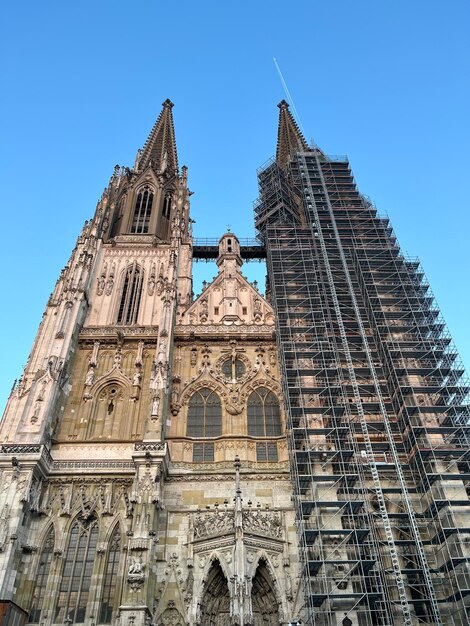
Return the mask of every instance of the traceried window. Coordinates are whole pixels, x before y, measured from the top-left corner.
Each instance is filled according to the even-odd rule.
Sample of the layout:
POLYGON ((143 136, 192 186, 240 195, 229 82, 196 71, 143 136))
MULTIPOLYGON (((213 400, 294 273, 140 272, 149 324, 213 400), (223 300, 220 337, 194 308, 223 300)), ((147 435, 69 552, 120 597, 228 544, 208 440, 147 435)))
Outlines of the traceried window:
POLYGON ((70 532, 70 536, 64 560, 64 568, 62 574, 54 619, 54 623, 63 623, 67 622, 80 624, 85 622, 85 615, 88 602, 93 567, 96 556, 96 547, 98 536, 98 523, 95 515, 85 519, 77 519, 73 524, 70 532))
POLYGON ((44 601, 48 576, 53 556, 54 542, 54 529, 51 527, 46 537, 40 557, 39 563, 36 575, 36 582, 31 609, 29 616, 29 623, 39 623, 41 611, 44 601))
POLYGON ((153 192, 149 186, 146 186, 140 190, 137 196, 136 200, 131 228, 131 232, 134 233, 143 234, 148 233, 151 214, 154 196, 153 192))
POLYGON ((187 432, 187 437, 216 437, 222 435, 222 408, 219 396, 209 388, 203 388, 193 394, 190 400, 188 409, 187 432))
POLYGON ((205 442, 203 443, 193 443, 193 462, 214 462, 214 442, 205 442))
POLYGON ((126 202, 127 197, 125 193, 119 200, 116 207, 112 224, 110 232, 110 237, 114 237, 119 234, 121 226, 121 221, 124 213, 124 209, 126 202))
POLYGON ((167 219, 169 219, 171 210, 172 197, 172 193, 168 191, 165 195, 163 203, 162 212, 162 216, 166 218, 167 219))
POLYGON ((278 453, 277 444, 275 443, 262 442, 256 444, 257 462, 278 462, 278 453))
POLYGON ((282 435, 281 420, 279 403, 275 395, 266 388, 262 387, 253 392, 248 399, 248 435, 256 437, 273 437, 282 435))
POLYGON ((112 535, 110 540, 105 573, 103 584, 102 597, 100 605, 99 623, 106 624, 112 623, 112 616, 117 595, 116 583, 117 583, 119 565, 121 550, 121 535, 119 526, 117 526, 112 535))
POLYGON ((141 298, 143 281, 143 273, 135 261, 126 269, 122 293, 118 311, 117 324, 128 325, 136 324, 137 320, 141 298))
POLYGON ((242 360, 237 358, 232 360, 231 358, 223 362, 222 367, 222 371, 226 379, 231 382, 234 382, 242 378, 245 372, 245 366, 242 360))

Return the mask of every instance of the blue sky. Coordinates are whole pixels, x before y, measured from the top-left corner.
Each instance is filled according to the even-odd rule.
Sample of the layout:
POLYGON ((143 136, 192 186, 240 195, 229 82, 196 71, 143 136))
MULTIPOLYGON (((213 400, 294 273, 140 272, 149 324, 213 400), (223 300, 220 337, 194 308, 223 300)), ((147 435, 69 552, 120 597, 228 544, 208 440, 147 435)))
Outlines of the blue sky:
POLYGON ((14 379, 20 376, 48 297, 85 220, 90 217, 116 163, 132 166, 137 148, 143 145, 165 98, 172 98, 180 163, 188 165, 196 236, 218 237, 230 225, 239 236, 253 236, 252 203, 257 194, 256 171, 275 151, 278 101, 285 97, 272 60, 276 56, 295 102, 308 141, 313 138, 328 154, 348 154, 360 190, 372 198, 381 213, 389 215, 404 251, 420 257, 446 321, 468 368, 470 364, 469 327, 469 202, 468 198, 469 144, 469 48, 470 6, 468 2, 400 1, 302 1, 286 4, 276 0, 247 2, 185 1, 180 2, 84 0, 80 2, 10 2, 2 8, 0 40, 3 90, 0 102, 0 168, 4 233, 0 250, 4 296, 0 314, 1 375, 0 400, 2 406, 14 379))

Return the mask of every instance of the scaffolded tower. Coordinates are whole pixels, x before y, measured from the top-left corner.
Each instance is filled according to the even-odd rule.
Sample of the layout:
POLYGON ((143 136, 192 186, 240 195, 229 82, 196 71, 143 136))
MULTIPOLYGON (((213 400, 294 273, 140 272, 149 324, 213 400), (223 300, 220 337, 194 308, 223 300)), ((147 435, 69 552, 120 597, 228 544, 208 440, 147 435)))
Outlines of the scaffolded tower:
POLYGON ((318 626, 355 625, 468 625, 470 618, 470 465, 469 412, 464 403, 468 392, 462 368, 418 261, 404 257, 387 218, 380 217, 372 203, 357 190, 347 158, 326 156, 320 149, 308 147, 285 102, 281 101, 277 157, 259 170, 260 197, 254 209, 258 238, 266 247, 271 296, 277 319, 277 336, 282 368, 299 543, 302 554, 307 623, 318 626))

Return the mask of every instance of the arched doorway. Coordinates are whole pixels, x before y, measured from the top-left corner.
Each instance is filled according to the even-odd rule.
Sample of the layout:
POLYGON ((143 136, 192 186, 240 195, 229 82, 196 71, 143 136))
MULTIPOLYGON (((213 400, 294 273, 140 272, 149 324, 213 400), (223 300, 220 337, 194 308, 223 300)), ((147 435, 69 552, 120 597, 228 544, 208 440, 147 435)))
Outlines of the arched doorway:
POLYGON ((260 560, 254 577, 252 583, 252 600, 253 622, 253 626, 279 626, 279 616, 278 603, 274 591, 274 583, 267 566, 265 560, 260 560))
POLYGON ((214 561, 207 577, 205 588, 202 598, 200 609, 201 618, 199 622, 200 626, 230 626, 230 597, 227 580, 220 565, 219 561, 214 561))

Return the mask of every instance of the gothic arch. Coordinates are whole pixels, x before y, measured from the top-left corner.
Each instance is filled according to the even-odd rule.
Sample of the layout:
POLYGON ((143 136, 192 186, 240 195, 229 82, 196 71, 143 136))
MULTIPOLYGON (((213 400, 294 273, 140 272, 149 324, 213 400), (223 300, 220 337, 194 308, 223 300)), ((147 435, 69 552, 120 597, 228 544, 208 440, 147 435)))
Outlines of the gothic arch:
POLYGON ((125 525, 123 522, 123 518, 122 513, 117 513, 115 518, 107 529, 104 536, 103 541, 107 545, 114 532, 116 531, 116 528, 118 528, 122 538, 125 534, 125 525))
POLYGON ((171 214, 173 206, 175 195, 175 187, 171 184, 163 189, 162 196, 160 211, 162 216, 168 220, 170 219, 171 214))
POLYGON ((283 423, 279 396, 267 387, 263 385, 258 387, 251 392, 247 399, 247 431, 249 436, 258 437, 280 437, 283 433, 283 423))
POLYGON ((31 590, 30 603, 30 611, 28 619, 30 623, 38 623, 47 593, 50 571, 54 556, 54 551, 56 544, 55 527, 51 520, 41 532, 38 554, 33 564, 32 571, 35 573, 34 578, 34 583, 31 590))
POLYGON ((228 399, 228 394, 220 384, 212 378, 204 379, 203 376, 204 372, 194 381, 189 383, 187 387, 183 391, 181 395, 181 405, 187 405, 194 393, 204 388, 208 388, 217 393, 222 400, 223 405, 228 399))
POLYGON ((199 390, 195 390, 188 402, 186 425, 186 435, 189 437, 199 438, 214 437, 220 437, 223 432, 223 414, 221 398, 217 392, 207 387, 204 387, 199 390))
POLYGON ((264 561, 269 571, 273 581, 277 581, 277 578, 275 570, 271 562, 271 558, 266 552, 265 550, 258 550, 254 559, 249 568, 248 573, 252 578, 255 574, 258 568, 260 561, 264 561))
MULTIPOLYGON (((203 572, 203 584, 206 580, 208 575, 214 563, 217 562, 219 563, 223 573, 227 580, 230 580, 232 573, 226 560, 223 555, 217 551, 214 551, 210 556, 207 562, 204 567, 203 572)), ((202 598, 202 596, 203 589, 200 594, 202 598)))
POLYGON ((202 587, 197 609, 198 617, 197 622, 199 626, 230 626, 230 610, 231 600, 229 586, 230 574, 228 577, 226 572, 222 566, 223 560, 214 554, 211 557, 204 575, 202 587))
MULTIPOLYGON (((240 396, 241 402, 246 403, 247 399, 251 393, 261 387, 266 387, 270 391, 276 395, 278 399, 282 397, 281 394, 281 388, 280 384, 271 379, 263 378, 257 378, 251 381, 245 386, 241 392, 240 396)), ((280 402, 281 412, 282 416, 282 407, 280 402)))
POLYGON ((75 624, 85 623, 92 578, 96 563, 97 544, 99 533, 99 521, 92 504, 88 516, 77 515, 71 519, 66 536, 66 545, 64 553, 59 586, 56 596, 55 606, 53 614, 53 621, 61 623, 68 619, 75 624), (75 588, 72 584, 75 579, 80 583, 75 588))
POLYGON ((149 233, 152 214, 154 215, 157 196, 157 191, 154 185, 149 181, 145 180, 135 189, 129 217, 129 232, 137 234, 145 234, 149 233))
POLYGON ((120 376, 113 372, 113 376, 107 376, 97 382, 96 386, 92 391, 93 401, 92 399, 88 421, 86 439, 117 438, 121 435, 120 431, 124 422, 124 416, 130 396, 130 387, 129 380, 123 375, 120 376))
MULTIPOLYGON (((127 388, 129 392, 131 388, 131 379, 127 376, 118 368, 115 365, 111 370, 111 371, 98 378, 93 384, 91 388, 90 392, 93 397, 102 390, 102 388, 111 383, 119 384, 127 388)), ((126 351, 123 356, 128 354, 126 351)))
POLYGON ((57 545, 57 531, 56 526, 54 523, 54 519, 48 518, 50 519, 46 519, 46 522, 41 530, 38 534, 37 542, 39 546, 42 546, 47 536, 52 528, 54 540, 54 545, 57 545))
POLYGON ((85 499, 77 498, 74 502, 70 512, 70 516, 62 530, 62 536, 60 542, 60 552, 63 557, 64 547, 67 546, 69 537, 73 526, 77 521, 82 522, 93 517, 96 518, 99 526, 99 517, 101 512, 98 507, 99 502, 99 498, 96 498, 93 502, 89 499, 85 499))
POLYGON ((122 226, 122 221, 126 211, 127 193, 127 188, 121 194, 115 206, 112 218, 111 226, 110 231, 110 237, 113 238, 121 232, 122 226))
POLYGON ((253 619, 253 626, 278 626, 281 621, 280 618, 279 610, 282 605, 277 588, 276 580, 266 556, 260 556, 252 577, 252 587, 251 592, 253 619))
POLYGON ((145 278, 145 271, 141 263, 135 259, 126 263, 119 271, 119 288, 117 291, 117 298, 114 305, 114 321, 119 325, 134 325, 137 323, 145 278))
POLYGON ((124 557, 122 552, 123 534, 119 518, 107 531, 104 545, 106 546, 105 553, 104 569, 101 572, 100 578, 101 582, 99 617, 99 623, 110 624, 112 620, 112 615, 116 612, 121 594, 122 578, 119 574, 122 574, 124 563, 124 557))

